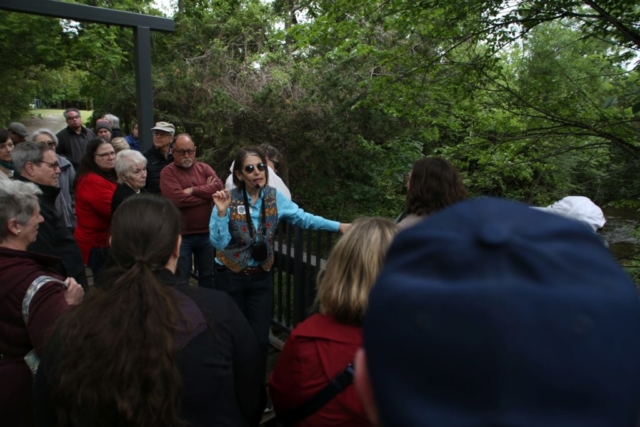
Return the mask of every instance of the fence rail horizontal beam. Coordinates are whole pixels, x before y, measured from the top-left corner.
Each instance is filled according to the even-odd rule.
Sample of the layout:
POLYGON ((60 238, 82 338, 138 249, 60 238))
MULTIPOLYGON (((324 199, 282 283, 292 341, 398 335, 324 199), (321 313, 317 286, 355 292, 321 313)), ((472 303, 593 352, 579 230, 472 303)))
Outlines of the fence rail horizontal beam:
POLYGON ((158 17, 137 13, 110 9, 80 4, 68 3, 60 1, 42 0, 2 0, 0 3, 0 9, 16 12, 20 12, 65 19, 128 27, 134 28, 139 27, 144 27, 154 31, 175 32, 175 25, 173 19, 158 17))

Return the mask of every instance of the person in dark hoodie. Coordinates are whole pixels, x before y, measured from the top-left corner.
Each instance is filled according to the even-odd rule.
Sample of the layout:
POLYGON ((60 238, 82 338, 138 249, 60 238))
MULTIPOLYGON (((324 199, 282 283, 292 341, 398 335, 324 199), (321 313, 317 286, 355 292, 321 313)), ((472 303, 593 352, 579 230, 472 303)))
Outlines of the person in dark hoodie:
POLYGON ((114 213, 111 229, 111 247, 107 264, 82 304, 68 313, 56 325, 37 374, 34 389, 36 422, 38 426, 120 426, 159 427, 188 425, 192 427, 258 427, 264 406, 264 372, 259 362, 261 357, 257 341, 247 321, 229 296, 219 291, 190 287, 187 281, 176 276, 181 236, 180 212, 169 200, 153 195, 144 194, 126 199, 114 213))
POLYGON ((61 192, 57 185, 60 173, 60 167, 54 150, 50 146, 36 142, 25 142, 16 147, 12 154, 12 159, 16 169, 15 180, 34 183, 39 187, 41 193, 38 197, 41 213, 44 220, 37 238, 29 247, 30 251, 36 252, 47 255, 59 257, 60 261, 53 267, 63 277, 72 277, 86 289, 88 285, 84 264, 79 247, 61 215, 56 208, 56 200, 61 192))
POLYGON ((433 215, 397 235, 389 250, 381 273, 371 291, 363 327, 363 347, 355 356, 355 385, 368 416, 375 426, 580 427, 637 427, 640 410, 640 308, 636 286, 592 230, 574 220, 532 209, 527 205, 496 199, 485 198, 460 202, 433 215))

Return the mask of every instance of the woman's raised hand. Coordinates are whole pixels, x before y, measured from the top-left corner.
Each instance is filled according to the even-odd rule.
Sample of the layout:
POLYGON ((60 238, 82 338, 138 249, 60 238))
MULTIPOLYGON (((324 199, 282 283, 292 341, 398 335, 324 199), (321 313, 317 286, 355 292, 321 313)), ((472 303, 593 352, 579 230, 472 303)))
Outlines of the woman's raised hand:
POLYGON ((221 190, 213 194, 213 200, 215 204, 218 209, 218 214, 220 217, 224 217, 230 204, 231 200, 230 192, 227 190, 221 190))

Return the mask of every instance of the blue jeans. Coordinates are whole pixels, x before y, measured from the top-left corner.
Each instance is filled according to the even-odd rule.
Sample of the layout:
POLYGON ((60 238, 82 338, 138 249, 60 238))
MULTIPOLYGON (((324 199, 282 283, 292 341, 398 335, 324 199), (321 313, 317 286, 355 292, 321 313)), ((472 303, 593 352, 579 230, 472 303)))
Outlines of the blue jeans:
POLYGON ((180 277, 188 280, 190 275, 192 264, 192 255, 194 260, 195 265, 198 275, 198 286, 214 289, 214 277, 213 279, 215 258, 214 249, 210 242, 209 233, 190 234, 182 235, 182 242, 180 248, 180 255, 178 261, 178 268, 180 273, 180 277))

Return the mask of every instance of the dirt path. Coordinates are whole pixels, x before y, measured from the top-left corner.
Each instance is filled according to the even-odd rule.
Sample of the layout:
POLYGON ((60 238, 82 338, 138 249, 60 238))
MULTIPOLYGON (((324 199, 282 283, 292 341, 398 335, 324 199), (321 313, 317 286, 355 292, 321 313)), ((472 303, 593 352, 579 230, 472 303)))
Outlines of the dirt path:
POLYGON ((66 126, 65 120, 62 114, 64 110, 32 110, 32 117, 24 119, 22 121, 30 135, 34 131, 43 128, 47 128, 56 133, 66 126))

